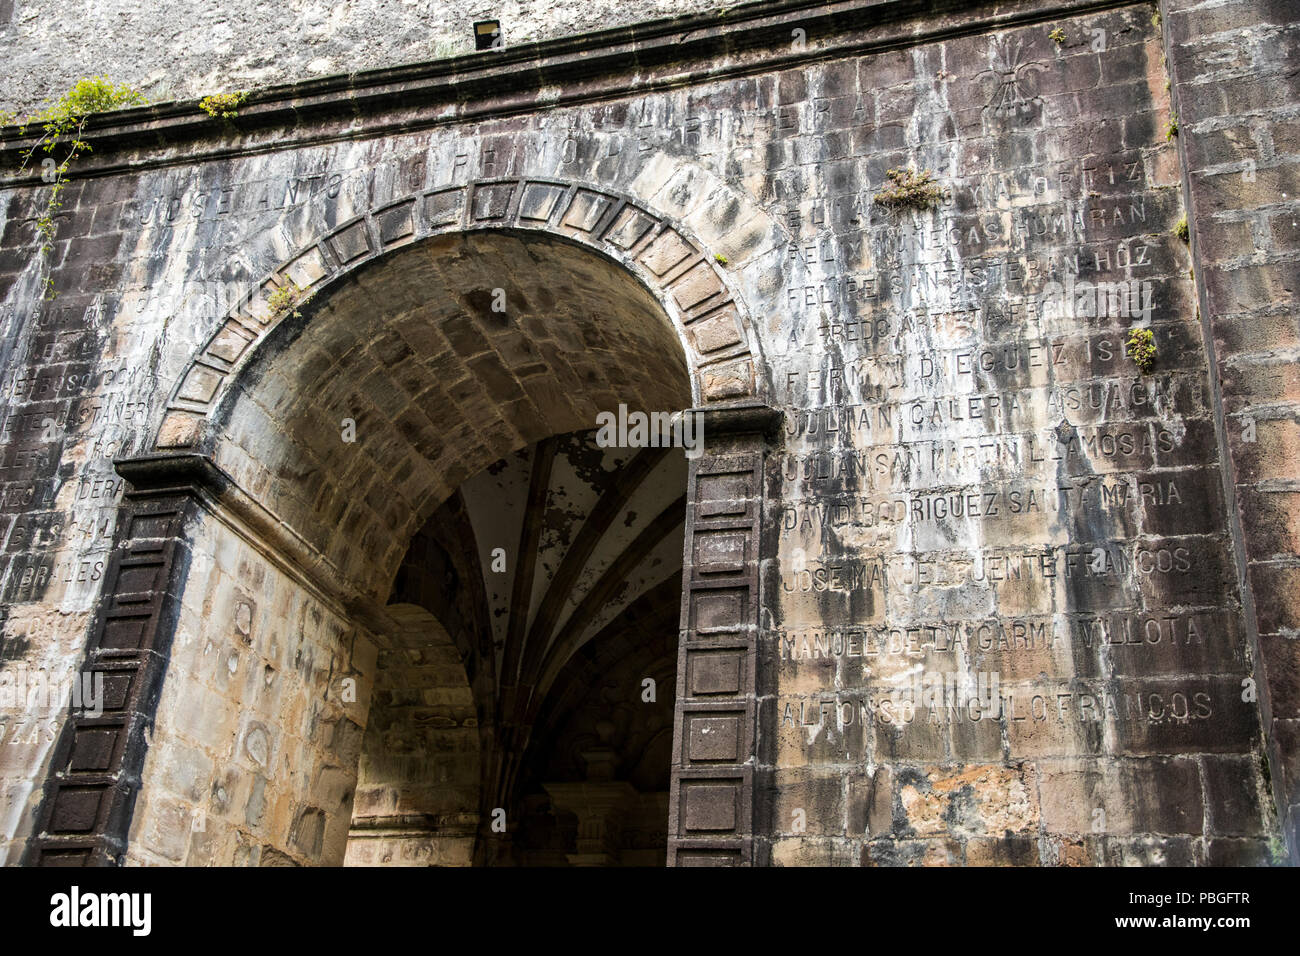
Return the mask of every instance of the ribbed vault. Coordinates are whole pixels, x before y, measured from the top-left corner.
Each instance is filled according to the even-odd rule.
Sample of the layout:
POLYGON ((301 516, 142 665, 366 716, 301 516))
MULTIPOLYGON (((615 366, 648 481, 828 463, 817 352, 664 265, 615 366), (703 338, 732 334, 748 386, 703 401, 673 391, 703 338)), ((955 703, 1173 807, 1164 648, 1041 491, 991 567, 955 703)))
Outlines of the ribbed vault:
MULTIPOLYGON (((430 615, 425 642, 405 640, 382 655, 373 708, 385 717, 371 727, 354 818, 354 836, 385 827, 384 816, 404 819, 432 849, 407 852, 415 860, 438 862, 463 838, 450 803, 465 799, 465 762, 455 741, 477 727, 482 767, 478 806, 460 806, 461 816, 477 811, 488 820, 494 808, 506 808, 511 822, 528 812, 545 785, 580 782, 590 770, 604 784, 618 779, 632 796, 632 810, 663 824, 653 813, 667 787, 677 620, 680 599, 686 460, 680 449, 598 447, 593 431, 553 436, 501 459, 464 483, 416 535, 395 579, 391 608, 420 607, 430 615), (379 770, 394 765, 386 755, 395 746, 406 747, 412 736, 424 735, 406 777, 379 770), (441 682, 427 663, 454 643, 465 669, 441 682), (390 719, 405 705, 409 724, 445 729, 439 741, 390 719), (475 702, 475 714, 455 710, 453 702, 468 684, 475 702), (597 766, 589 768, 576 756, 582 747, 593 747, 597 766), (614 717, 607 740, 597 740, 592 728, 614 717), (532 767, 521 784, 521 767, 532 767)), ((506 842, 493 843, 491 829, 480 829, 481 859, 497 859, 506 842)))

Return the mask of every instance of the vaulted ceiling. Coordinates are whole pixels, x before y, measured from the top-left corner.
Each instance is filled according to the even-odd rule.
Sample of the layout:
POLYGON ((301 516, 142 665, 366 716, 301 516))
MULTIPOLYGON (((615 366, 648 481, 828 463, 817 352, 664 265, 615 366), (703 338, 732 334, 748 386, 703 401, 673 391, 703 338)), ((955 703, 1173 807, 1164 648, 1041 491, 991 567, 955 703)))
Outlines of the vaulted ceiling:
MULTIPOLYGON (((582 779, 584 747, 612 752, 613 775, 658 789, 667 767, 685 512, 686 461, 681 449, 601 449, 590 431, 551 437, 505 457, 466 481, 417 533, 395 579, 391 604, 426 608, 454 643, 465 668, 457 687, 470 686, 477 716, 471 721, 449 702, 459 690, 430 686, 413 695, 407 681, 380 681, 376 705, 386 708, 400 695, 423 717, 477 725, 482 750, 482 804, 486 809, 508 803, 526 763, 532 780, 554 775, 582 779), (655 681, 656 708, 641 708, 645 678, 655 681), (547 741, 534 756, 527 754, 540 733, 547 741)), ((407 634, 402 646, 382 653, 380 671, 410 670, 419 653, 407 634)), ((431 648, 443 637, 431 632, 431 648)))

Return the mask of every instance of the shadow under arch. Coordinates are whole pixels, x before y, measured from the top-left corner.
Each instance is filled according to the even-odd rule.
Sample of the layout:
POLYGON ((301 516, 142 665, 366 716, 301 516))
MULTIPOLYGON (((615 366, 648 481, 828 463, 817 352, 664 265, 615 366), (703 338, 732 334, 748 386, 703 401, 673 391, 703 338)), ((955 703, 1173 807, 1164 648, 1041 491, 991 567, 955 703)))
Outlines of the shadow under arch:
POLYGON ((407 542, 429 516, 462 482, 506 455, 550 436, 596 428, 598 413, 619 411, 675 412, 692 404, 688 352, 667 310, 637 276, 615 261, 565 238, 525 231, 479 230, 433 236, 355 270, 275 324, 208 416, 205 434, 196 447, 333 568, 347 589, 382 605, 407 542))

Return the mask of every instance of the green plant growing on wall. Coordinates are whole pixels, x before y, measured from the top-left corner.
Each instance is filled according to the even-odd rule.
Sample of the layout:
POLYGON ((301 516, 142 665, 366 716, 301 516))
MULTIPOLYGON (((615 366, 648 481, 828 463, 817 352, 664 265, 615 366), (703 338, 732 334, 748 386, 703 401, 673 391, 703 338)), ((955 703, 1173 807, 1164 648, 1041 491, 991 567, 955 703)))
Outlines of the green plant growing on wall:
POLYGON ((306 291, 286 275, 280 275, 281 285, 268 296, 268 304, 272 311, 272 318, 277 321, 289 316, 296 318, 301 318, 300 307, 306 303, 312 297, 306 291))
MULTIPOLYGON (((22 169, 26 169, 38 149, 49 155, 64 151, 62 161, 56 164, 53 154, 44 164, 43 178, 53 184, 45 209, 37 221, 37 232, 40 239, 40 254, 45 257, 52 249, 56 228, 53 219, 62 205, 61 195, 66 185, 69 168, 76 159, 92 149, 82 138, 87 119, 94 114, 144 103, 143 93, 127 85, 115 85, 106 77, 82 78, 52 106, 30 117, 20 125, 24 136, 29 125, 40 124, 43 128, 43 135, 24 155, 22 169)), ((46 276, 44 297, 51 300, 54 296, 52 277, 46 276)))
POLYGON ((1268 843, 1268 851, 1271 865, 1276 866, 1283 866, 1287 864, 1289 858, 1285 842, 1282 837, 1276 834, 1272 834, 1269 838, 1268 843))
POLYGON ((1049 39, 1055 42, 1058 46, 1063 44, 1066 39, 1066 35, 1061 27, 1057 27, 1048 34, 1049 39))
POLYGON ((1175 225, 1174 230, 1174 234, 1185 243, 1190 242, 1190 235, 1188 218, 1184 215, 1175 225))
POLYGON ((928 170, 917 171, 913 169, 891 168, 885 174, 892 184, 876 193, 875 202, 888 208, 895 209, 913 208, 923 210, 937 207, 946 197, 946 191, 934 181, 933 174, 928 170))
POLYGON ((725 266, 728 264, 728 260, 724 255, 720 254, 715 254, 714 257, 715 261, 720 265, 725 266))
POLYGON ((1157 354, 1153 332, 1146 328, 1132 329, 1126 343, 1126 353, 1134 362, 1142 373, 1149 373, 1154 364, 1157 354))
POLYGON ((249 93, 243 90, 230 93, 213 94, 200 99, 199 107, 214 118, 232 119, 238 115, 238 108, 247 100, 249 93))
POLYGON ((1168 124, 1166 130, 1166 140, 1170 141, 1178 135, 1179 131, 1179 122, 1177 116, 1173 115, 1168 124))

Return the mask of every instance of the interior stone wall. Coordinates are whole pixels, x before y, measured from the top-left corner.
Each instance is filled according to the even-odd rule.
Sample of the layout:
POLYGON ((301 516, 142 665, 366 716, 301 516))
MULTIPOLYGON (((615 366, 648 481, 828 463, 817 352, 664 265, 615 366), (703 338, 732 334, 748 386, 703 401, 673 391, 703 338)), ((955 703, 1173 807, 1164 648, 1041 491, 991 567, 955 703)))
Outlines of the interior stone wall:
POLYGON ((191 584, 185 592, 129 836, 126 865, 247 866, 342 865, 376 670, 376 638, 351 624, 290 570, 273 562, 229 524, 209 515, 195 532, 191 584))
POLYGON ((477 711, 457 646, 435 618, 422 608, 396 604, 388 609, 401 626, 388 637, 392 647, 380 653, 377 661, 373 702, 366 726, 345 859, 346 865, 465 866, 472 864, 479 819, 481 758, 477 711))

